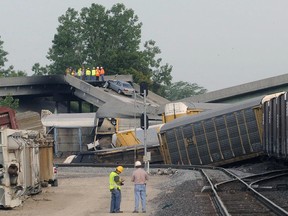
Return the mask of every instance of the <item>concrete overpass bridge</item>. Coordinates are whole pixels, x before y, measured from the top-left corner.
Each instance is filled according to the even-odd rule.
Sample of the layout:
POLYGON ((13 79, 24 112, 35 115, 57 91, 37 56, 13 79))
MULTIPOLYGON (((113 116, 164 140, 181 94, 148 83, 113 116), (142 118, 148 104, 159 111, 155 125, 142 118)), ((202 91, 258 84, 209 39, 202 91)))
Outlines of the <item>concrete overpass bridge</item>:
POLYGON ((288 91, 288 74, 286 74, 277 76, 256 81, 251 82, 219 90, 206 93, 207 94, 197 95, 180 100, 182 101, 192 102, 199 103, 233 103, 264 95, 284 91, 288 91))
MULTIPOLYGON (((53 76, 42 76, 20 77, 16 77, 0 78, 0 96, 5 96, 10 95, 20 100, 20 110, 23 104, 24 105, 32 107, 38 107, 41 102, 38 98, 50 98, 50 102, 54 108, 55 113, 59 113, 59 105, 64 104, 67 110, 61 112, 71 112, 71 102, 75 100, 78 104, 78 112, 82 112, 82 103, 84 102, 89 104, 91 113, 97 110, 98 116, 109 117, 133 117, 141 115, 144 110, 144 106, 143 99, 138 96, 134 98, 123 96, 102 87, 96 86, 69 75, 66 76, 62 75, 55 75, 53 76)), ((153 92, 149 98, 147 98, 147 113, 154 115, 158 113, 158 109, 160 105, 169 102, 169 101, 154 94, 154 101, 153 98, 153 92)), ((132 81, 132 76, 118 75, 117 78, 119 80, 132 81)), ((115 79, 115 76, 106 76, 106 79, 115 79)))

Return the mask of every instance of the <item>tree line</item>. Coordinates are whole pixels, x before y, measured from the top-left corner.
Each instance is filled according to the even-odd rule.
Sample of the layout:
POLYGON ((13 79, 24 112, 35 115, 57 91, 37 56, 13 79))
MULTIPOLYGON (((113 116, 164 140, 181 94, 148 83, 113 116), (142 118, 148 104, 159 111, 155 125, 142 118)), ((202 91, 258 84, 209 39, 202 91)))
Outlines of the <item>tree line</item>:
MULTIPOLYGON (((160 58, 161 51, 154 40, 149 40, 141 44, 141 31, 142 23, 132 9, 127 9, 124 4, 119 3, 112 6, 110 10, 101 5, 93 3, 90 7, 85 7, 78 11, 72 8, 68 8, 66 12, 58 18, 59 25, 52 41, 52 45, 49 49, 46 57, 52 64, 42 66, 36 62, 32 67, 33 75, 49 75, 64 74, 65 69, 70 66, 75 68, 81 65, 103 65, 108 75, 123 74, 131 74, 135 83, 147 82, 149 90, 169 100, 176 100, 207 92, 206 89, 196 84, 182 81, 173 83, 171 74, 173 67, 167 63, 163 63, 161 56, 160 58)), ((4 65, 7 60, 8 52, 3 50, 3 43, 0 36, 0 76, 4 77, 15 76, 27 76, 26 71, 15 71, 12 65, 4 70, 4 65)))

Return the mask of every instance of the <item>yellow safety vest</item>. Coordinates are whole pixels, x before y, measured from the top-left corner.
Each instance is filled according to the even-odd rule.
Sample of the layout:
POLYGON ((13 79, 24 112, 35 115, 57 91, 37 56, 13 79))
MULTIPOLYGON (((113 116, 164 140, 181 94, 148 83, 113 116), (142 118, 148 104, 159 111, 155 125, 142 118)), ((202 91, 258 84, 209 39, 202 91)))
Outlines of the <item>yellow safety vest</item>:
POLYGON ((95 76, 96 74, 96 70, 94 69, 92 69, 92 76, 95 76))
POLYGON ((77 72, 78 76, 80 77, 82 74, 82 69, 80 67, 77 72))
POLYGON ((92 70, 88 69, 86 71, 86 76, 90 76, 91 75, 91 71, 92 70))
POLYGON ((120 176, 114 171, 110 173, 109 180, 109 186, 110 184, 109 188, 110 190, 114 189, 118 189, 121 190, 120 184, 119 186, 117 183, 117 181, 116 183, 114 179, 116 176, 120 176))

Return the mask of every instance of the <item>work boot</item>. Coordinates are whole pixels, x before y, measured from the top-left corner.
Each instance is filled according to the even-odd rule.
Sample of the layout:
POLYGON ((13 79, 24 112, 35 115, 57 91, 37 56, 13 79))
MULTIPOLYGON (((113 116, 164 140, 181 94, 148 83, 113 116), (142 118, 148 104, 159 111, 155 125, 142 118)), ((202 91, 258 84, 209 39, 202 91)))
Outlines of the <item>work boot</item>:
POLYGON ((139 213, 139 212, 135 210, 131 213, 139 213))
POLYGON ((117 211, 114 213, 123 213, 123 211, 117 211))

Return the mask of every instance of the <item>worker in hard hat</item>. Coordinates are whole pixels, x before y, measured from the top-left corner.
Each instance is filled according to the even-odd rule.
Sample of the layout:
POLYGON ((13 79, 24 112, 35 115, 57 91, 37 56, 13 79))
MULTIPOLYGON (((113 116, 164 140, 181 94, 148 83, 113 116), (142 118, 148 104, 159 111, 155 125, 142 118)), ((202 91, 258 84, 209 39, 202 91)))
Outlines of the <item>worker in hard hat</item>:
POLYGON ((142 165, 140 161, 136 161, 135 164, 135 168, 136 168, 133 172, 131 181, 134 182, 134 195, 135 205, 133 213, 138 213, 139 211, 139 199, 141 199, 142 211, 144 213, 146 213, 146 184, 148 180, 148 176, 147 172, 140 166, 142 165))
POLYGON ((105 71, 103 67, 101 65, 100 69, 100 73, 101 81, 105 81, 104 77, 105 73, 105 71))
POLYGON ((120 211, 121 197, 121 186, 124 185, 124 180, 120 178, 121 177, 118 175, 122 173, 124 169, 122 166, 118 166, 115 171, 112 171, 109 176, 109 186, 111 194, 111 198, 110 213, 123 213, 123 211, 120 211))
POLYGON ((89 67, 88 67, 85 72, 86 76, 86 80, 89 80, 87 81, 91 80, 91 71, 89 67))
POLYGON ((91 80, 94 81, 96 80, 96 69, 94 66, 91 71, 91 80))
POLYGON ((100 68, 98 67, 97 66, 96 71, 95 77, 96 75, 96 81, 99 81, 100 73, 100 68))
POLYGON ((80 80, 82 76, 82 68, 80 66, 77 71, 77 76, 80 80))

